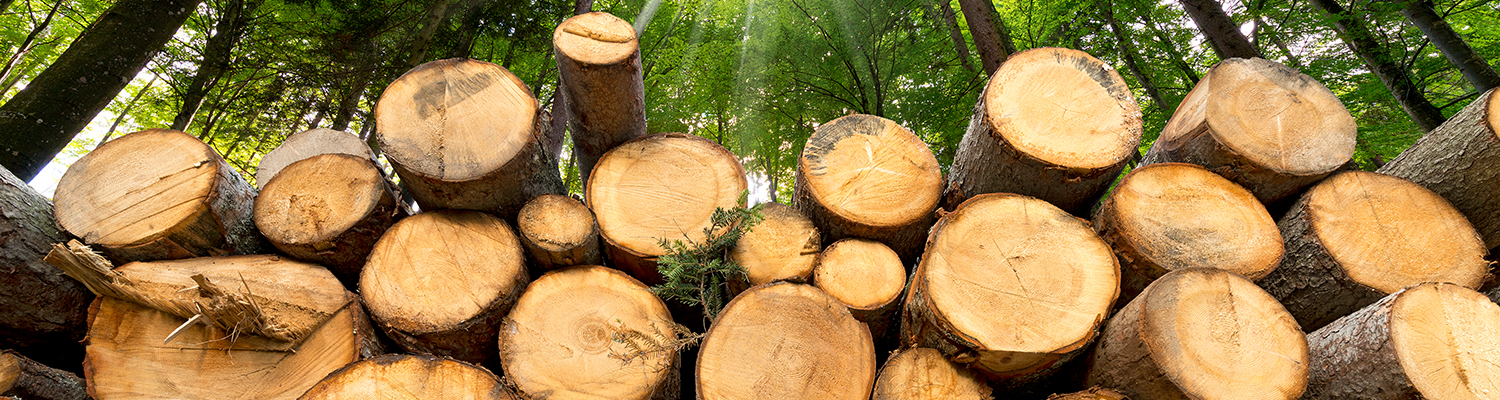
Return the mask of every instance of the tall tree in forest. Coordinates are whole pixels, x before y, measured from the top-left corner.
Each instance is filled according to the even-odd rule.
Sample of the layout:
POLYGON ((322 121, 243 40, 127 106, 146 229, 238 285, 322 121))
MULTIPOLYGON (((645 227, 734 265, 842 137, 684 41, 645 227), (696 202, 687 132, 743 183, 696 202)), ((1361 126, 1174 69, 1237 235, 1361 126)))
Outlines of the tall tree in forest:
MULTIPOLYGON (((0 69, 0 81, 6 81, 9 76, 14 72, 16 67, 22 58, 34 48, 37 40, 41 34, 47 30, 54 18, 65 1, 63 0, 57 0, 43 20, 35 25, 0 69)), ((10 88, 6 87, 0 90, 0 95, 10 88)), ((3 12, 7 6, 0 6, 0 12, 3 12)))
POLYGON ((1427 99, 1418 85, 1413 81, 1407 70, 1375 36, 1365 24, 1362 16, 1358 16, 1343 7, 1335 0, 1312 0, 1313 5, 1325 13, 1343 41, 1387 87, 1397 101, 1423 131, 1430 131, 1446 120, 1440 110, 1427 99))
POLYGON ((208 38, 198 67, 183 97, 182 104, 171 125, 171 130, 186 131, 214 83, 218 81, 229 68, 233 51, 243 36, 245 29, 255 10, 260 4, 262 0, 229 0, 224 5, 214 29, 214 33, 208 38))
POLYGON ((1500 75, 1481 57, 1468 44, 1443 18, 1436 13, 1430 0, 1406 0, 1401 13, 1425 34, 1430 42, 1459 70, 1467 81, 1475 88, 1477 93, 1484 93, 1500 85, 1500 75))
POLYGON ((950 1, 939 0, 929 1, 929 10, 936 6, 939 11, 932 11, 933 14, 942 18, 940 22, 948 33, 955 49, 956 55, 961 65, 968 70, 973 70, 970 60, 970 54, 967 44, 957 23, 956 14, 952 8, 950 1), (933 6, 934 2, 939 4, 933 6))
POLYGON ((1187 13, 1202 32, 1220 59, 1262 57, 1256 48, 1240 30, 1238 26, 1223 9, 1218 0, 1179 0, 1187 13))
POLYGON ((1167 103, 1150 77, 1144 70, 1138 58, 1138 52, 1128 34, 1114 15, 1113 11, 1114 5, 1112 1, 1105 1, 1100 8, 1100 14, 1108 25, 1115 38, 1120 55, 1129 70, 1156 105, 1157 110, 1165 116, 1170 114, 1175 110, 1176 105, 1167 103))
POLYGON ((990 0, 959 0, 961 9, 981 58, 986 75, 992 73, 1016 50, 1007 27, 999 14, 990 0))
POLYGON ((115 4, 78 37, 54 63, 27 84, 25 88, 0 108, 0 163, 22 179, 30 180, 121 91, 174 34, 197 7, 199 0, 122 0, 115 4))

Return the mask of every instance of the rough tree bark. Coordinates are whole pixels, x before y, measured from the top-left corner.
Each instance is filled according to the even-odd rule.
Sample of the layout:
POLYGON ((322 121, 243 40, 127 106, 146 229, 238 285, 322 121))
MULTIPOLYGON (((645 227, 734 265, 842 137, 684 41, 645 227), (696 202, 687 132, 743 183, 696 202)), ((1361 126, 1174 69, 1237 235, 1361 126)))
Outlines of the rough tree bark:
POLYGON ((1467 217, 1492 251, 1500 251, 1500 192, 1479 188, 1500 188, 1500 96, 1496 95, 1497 90, 1491 90, 1475 100, 1444 124, 1426 135, 1378 171, 1415 182, 1441 195, 1467 217))
POLYGON ((960 7, 980 55, 984 69, 986 74, 991 74, 1016 51, 1003 21, 995 10, 990 0, 960 0, 960 7))
POLYGON ((1367 67, 1380 79, 1391 92, 1394 98, 1411 117, 1418 127, 1424 131, 1430 131, 1443 123, 1445 119, 1441 111, 1426 98, 1421 87, 1414 82, 1408 71, 1374 35, 1366 24, 1364 16, 1356 15, 1339 4, 1337 0, 1312 0, 1312 4, 1325 13, 1340 37, 1350 49, 1362 59, 1367 67))
POLYGON ((51 248, 52 244, 64 241, 66 237, 56 226, 51 202, 0 166, 0 239, 0 262, 0 287, 7 288, 0 292, 0 348, 16 349, 31 357, 53 365, 76 365, 81 360, 82 348, 78 343, 86 332, 87 306, 94 296, 83 286, 41 260, 51 248))
POLYGON ((574 156, 579 159, 579 172, 586 183, 599 159, 608 151, 630 140, 647 134, 639 40, 630 24, 608 13, 596 12, 571 17, 558 26, 553 35, 553 40, 560 80, 560 103, 565 106, 574 145, 574 156))
POLYGON ((0 351, 0 399, 4 396, 15 396, 20 399, 35 400, 83 400, 88 398, 84 380, 69 372, 53 368, 8 350, 0 351))
POLYGON ((1461 36, 1440 16, 1434 10, 1431 0, 1407 0, 1401 13, 1425 34, 1431 43, 1455 66, 1459 69, 1467 81, 1480 93, 1486 92, 1500 85, 1500 76, 1483 57, 1479 56, 1461 36))
POLYGON ((1262 56, 1256 48, 1240 30, 1238 25, 1223 9, 1219 0, 1179 0, 1187 13, 1203 33, 1214 50, 1221 60, 1226 60, 1232 58, 1257 58, 1262 56))
MULTIPOLYGON (((57 0, 43 21, 37 23, 17 47, 5 64, 0 70, 0 81, 3 81, 10 77, 18 63, 33 49, 35 41, 45 32, 61 7, 67 1, 61 0, 57 0)), ((3 96, 4 91, 0 89, 0 96, 3 96)), ((4 11, 1 7, 0 11, 4 11)))

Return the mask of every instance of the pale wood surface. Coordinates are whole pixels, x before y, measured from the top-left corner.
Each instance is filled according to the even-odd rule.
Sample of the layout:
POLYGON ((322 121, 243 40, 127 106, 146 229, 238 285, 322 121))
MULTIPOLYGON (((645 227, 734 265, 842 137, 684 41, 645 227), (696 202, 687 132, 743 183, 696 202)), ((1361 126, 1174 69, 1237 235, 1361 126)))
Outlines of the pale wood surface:
POLYGON ((1416 182, 1441 195, 1468 218, 1492 250, 1500 249, 1500 190, 1493 190, 1500 186, 1500 98, 1493 90, 1480 96, 1438 128, 1425 135, 1378 171, 1416 182))
POLYGON ((460 361, 421 355, 393 354, 356 362, 331 373, 320 381, 299 398, 303 400, 381 399, 400 398, 445 400, 449 399, 498 400, 509 400, 514 398, 494 374, 484 368, 460 361))
POLYGON ((965 368, 948 360, 937 350, 928 348, 914 348, 903 350, 892 356, 881 369, 874 389, 873 400, 992 400, 991 390, 985 383, 977 379, 965 368))
POLYGON ((364 158, 374 161, 375 155, 368 145, 353 133, 322 128, 316 128, 288 135, 279 146, 261 157, 256 169, 255 178, 257 186, 264 188, 271 179, 287 166, 307 158, 324 154, 346 154, 364 158))
POLYGON ((906 270, 897 254, 886 245, 872 240, 848 238, 835 242, 818 255, 812 282, 820 289, 847 305, 855 318, 869 325, 873 336, 877 341, 886 336, 892 318, 899 306, 898 300, 904 291, 907 279, 906 270))
POLYGON ((518 214, 517 225, 522 242, 531 256, 543 269, 550 270, 576 265, 600 265, 602 261, 599 245, 599 230, 592 211, 579 201, 563 195, 544 195, 531 200, 518 214))
POLYGON ((264 188, 255 201, 254 221, 262 234, 278 249, 296 258, 326 265, 347 282, 357 282, 359 272, 378 238, 405 213, 398 207, 399 200, 376 165, 367 158, 342 154, 321 154, 298 161, 281 170, 280 174, 269 182, 263 182, 264 188))
POLYGON ((625 142, 647 134, 642 69, 638 39, 632 24, 607 13, 593 12, 574 16, 562 22, 554 31, 553 40, 560 80, 560 88, 566 95, 567 112, 571 115, 570 121, 571 135, 581 177, 586 183, 601 156, 625 142))
POLYGON ((766 203, 762 209, 764 219, 746 232, 729 252, 728 257, 746 270, 747 282, 732 282, 740 292, 749 287, 781 280, 807 282, 811 279, 816 258, 822 248, 821 234, 808 218, 795 208, 777 203, 766 203))

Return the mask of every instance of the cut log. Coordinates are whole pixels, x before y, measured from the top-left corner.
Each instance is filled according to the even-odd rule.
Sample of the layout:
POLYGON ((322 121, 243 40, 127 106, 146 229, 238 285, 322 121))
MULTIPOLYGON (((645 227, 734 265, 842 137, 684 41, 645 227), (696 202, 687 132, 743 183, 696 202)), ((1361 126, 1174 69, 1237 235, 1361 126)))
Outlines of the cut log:
POLYGON ((375 155, 367 143, 353 133, 321 128, 317 128, 290 135, 275 149, 261 157, 254 177, 258 186, 264 188, 273 177, 286 167, 301 160, 324 154, 347 154, 375 161, 375 155))
POLYGON ((564 193, 556 162, 545 147, 537 102, 526 85, 503 67, 483 61, 457 58, 425 63, 407 72, 389 85, 376 104, 377 135, 383 151, 406 187, 424 209, 460 209, 490 211, 512 220, 524 203, 539 195, 564 193))
POLYGON ((1245 59, 1231 58, 1213 66, 1182 102, 1142 161, 1142 165, 1164 162, 1183 162, 1201 165, 1245 187, 1265 204, 1272 204, 1295 195, 1304 188, 1324 178, 1351 160, 1355 147, 1356 123, 1339 99, 1329 90, 1310 77, 1275 62, 1257 58, 1245 59))
POLYGON ((419 355, 392 354, 356 362, 334 371, 315 385, 298 399, 305 400, 382 399, 397 393, 411 399, 447 399, 510 400, 514 398, 494 374, 482 367, 456 360, 419 355))
POLYGON ((1440 194, 1468 218, 1490 249, 1500 252, 1500 188, 1500 144, 1500 97, 1492 90, 1479 97, 1442 125, 1428 133, 1378 171, 1409 180, 1440 194))
POLYGON ((566 94, 574 151, 582 178, 587 182, 596 162, 607 152, 625 142, 647 134, 644 101, 644 90, 639 45, 634 27, 629 23, 605 12, 592 12, 571 17, 557 26, 553 38, 561 87, 566 94))
POLYGON ((888 119, 870 115, 852 114, 823 124, 810 136, 797 164, 794 204, 822 232, 824 244, 848 237, 867 238, 885 243, 909 262, 920 253, 924 235, 935 220, 934 213, 942 187, 942 176, 933 153, 922 140, 905 128, 888 119))
POLYGON ((72 373, 46 366, 9 350, 0 351, 0 396, 14 396, 18 398, 32 400, 83 400, 88 398, 85 381, 72 373))
POLYGON ((1500 331, 1500 307, 1478 292, 1451 283, 1426 283, 1404 289, 1308 335, 1312 369, 1305 399, 1492 399, 1500 390, 1500 351, 1495 348, 1494 332, 1500 331))
POLYGON ((374 245, 381 235, 404 214, 393 191, 376 165, 370 159, 344 154, 322 154, 298 161, 282 169, 276 178, 264 183, 264 188, 256 200, 254 217, 257 227, 276 248, 293 257, 327 266, 342 282, 352 285, 358 282, 359 273, 374 245))
POLYGON ((51 202, 4 168, 0 167, 0 228, 0 258, 0 287, 6 288, 0 294, 0 348, 13 348, 32 358, 55 365, 78 365, 82 356, 82 347, 79 343, 86 331, 87 309, 94 296, 81 284, 67 277, 59 270, 41 260, 53 244, 67 239, 56 226, 51 202))
POLYGON ((1085 216, 1136 153, 1142 134, 1141 112, 1124 80, 1107 64, 1082 51, 1058 48, 1039 48, 1016 53, 995 71, 982 94, 950 169, 944 195, 945 207, 951 211, 969 197, 989 193, 1007 192, 1037 197, 1076 215, 1085 216))
POLYGON ((700 243, 704 238, 703 231, 712 226, 712 214, 716 208, 744 207, 740 201, 748 186, 742 166, 734 155, 714 142, 697 136, 678 133, 663 133, 636 139, 621 145, 601 158, 589 180, 586 190, 588 204, 595 212, 611 265, 648 284, 661 284, 662 278, 656 267, 656 257, 666 253, 658 242, 665 239, 700 243))
POLYGON ((848 306, 851 313, 856 319, 868 325, 874 339, 878 342, 885 336, 900 304, 898 300, 904 291, 906 282, 906 270, 897 254, 887 246, 871 239, 842 239, 832 244, 817 257, 813 281, 816 286, 848 306))
POLYGON ((418 214, 398 222, 377 243, 361 275, 360 288, 373 318, 396 343, 409 352, 449 357, 482 365, 497 354, 496 339, 501 319, 508 313, 528 281, 521 245, 507 224, 494 216, 474 211, 440 210, 418 214))
POLYGON ((696 383, 698 398, 704 400, 737 399, 869 399, 876 376, 875 356, 872 339, 866 326, 853 318, 842 303, 814 287, 802 284, 779 282, 751 288, 733 299, 719 316, 704 337, 697 364, 696 383))
POLYGON ((1246 189, 1197 165, 1174 163, 1146 165, 1126 175, 1101 205, 1094 218, 1094 227, 1115 252, 1122 268, 1121 296, 1117 303, 1123 305, 1140 293, 1152 281, 1173 270, 1198 267, 1226 269, 1254 280, 1263 278, 1279 265, 1283 254, 1283 242, 1274 220, 1263 205, 1246 189))
POLYGON ((728 257, 746 270, 746 280, 730 282, 733 292, 737 293, 751 287, 776 281, 809 282, 812 276, 815 261, 822 248, 821 236, 810 220, 795 208, 777 203, 768 203, 762 206, 763 220, 751 227, 730 250, 728 257))
POLYGON ((665 399, 676 399, 679 393, 678 368, 679 333, 665 304, 638 281, 619 271, 599 266, 580 266, 551 272, 539 278, 528 287, 504 322, 499 334, 500 362, 507 377, 521 392, 533 398, 665 399))
POLYGON ((905 303, 901 329, 903 345, 937 348, 947 357, 977 370, 995 385, 1024 389, 1049 375, 1083 351, 1110 310, 1118 292, 1119 268, 1110 249, 1083 221, 1042 200, 1014 194, 986 194, 973 197, 933 226, 926 250, 912 280, 905 303))
POLYGON ((1048 397, 1047 400, 1128 400, 1128 397, 1116 391, 1109 389, 1097 387, 1093 387, 1086 390, 1078 392, 1065 394, 1054 394, 1048 397))
POLYGON ((561 195, 544 195, 531 200, 518 213, 517 224, 521 239, 532 259, 544 270, 553 270, 576 265, 602 265, 599 241, 599 231, 592 211, 575 199, 561 195))
POLYGON ((1308 341, 1290 315, 1270 296, 1240 275, 1219 269, 1191 268, 1171 272, 1152 283, 1145 291, 1110 319, 1097 346, 1085 384, 1116 388, 1125 394, 1139 399, 1297 399, 1307 385, 1308 341))
POLYGON ((983 382, 977 379, 962 366, 945 359, 938 350, 927 348, 911 348, 892 355, 880 372, 874 388, 873 400, 991 400, 991 389, 983 382))
POLYGON ((191 135, 175 130, 151 129, 126 135, 103 144, 70 166, 59 182, 55 194, 57 222, 63 230, 97 247, 115 262, 142 261, 236 254, 260 253, 265 244, 253 224, 252 213, 255 190, 211 148, 191 135))
POLYGON ((1347 315, 1407 286, 1425 282, 1450 282, 1474 289, 1486 278, 1489 268, 1483 243, 1463 216, 1436 193, 1405 180, 1377 173, 1354 171, 1335 175, 1312 187, 1278 224, 1286 245, 1286 255, 1281 265, 1258 283, 1281 302, 1305 330, 1316 330, 1340 317, 1347 315))

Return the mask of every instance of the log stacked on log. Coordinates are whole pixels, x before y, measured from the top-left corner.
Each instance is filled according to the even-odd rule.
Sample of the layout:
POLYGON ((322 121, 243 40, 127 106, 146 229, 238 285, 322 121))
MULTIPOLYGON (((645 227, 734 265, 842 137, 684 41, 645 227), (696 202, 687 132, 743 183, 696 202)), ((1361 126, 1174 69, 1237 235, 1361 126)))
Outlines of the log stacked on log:
POLYGON ((1448 283, 1427 283, 1406 288, 1308 335, 1312 371, 1305 399, 1405 399, 1416 398, 1439 399, 1475 399, 1494 398, 1500 391, 1500 351, 1495 334, 1500 331, 1500 307, 1483 295, 1468 288, 1448 283))
POLYGON ((1489 268, 1483 243, 1465 217, 1434 192, 1405 180, 1377 173, 1353 171, 1335 175, 1312 187, 1278 224, 1286 245, 1286 256, 1281 265, 1259 283, 1281 302, 1305 330, 1316 330, 1340 317, 1351 313, 1407 286, 1425 282, 1450 282, 1476 289, 1487 275, 1489 268))
POLYGON ((576 265, 598 265, 603 263, 599 246, 599 231, 592 211, 575 199, 560 195, 543 195, 531 200, 520 211, 517 218, 517 226, 523 244, 533 260, 544 270, 553 270, 576 265))
POLYGON ((1332 92, 1312 78, 1277 63, 1257 58, 1247 59, 1232 58, 1218 63, 1207 72, 1183 101, 1142 161, 1142 165, 1164 162, 1183 162, 1201 165, 1245 187, 1264 203, 1269 205, 1291 197, 1349 162, 1355 149, 1356 123, 1348 111, 1332 92))
POLYGON ((1272 297, 1238 274, 1213 268, 1192 268, 1170 272, 1154 282, 1139 296, 1111 318, 1104 331, 1087 376, 1087 384, 1114 388, 1134 398, 1149 399, 1180 398, 1295 399, 1303 393, 1308 375, 1308 350, 1306 338, 1290 315, 1272 297))
POLYGON ((1494 89, 1476 99, 1442 125, 1427 134, 1378 171, 1415 182, 1441 195, 1467 217, 1492 251, 1500 252, 1500 188, 1500 144, 1500 98, 1494 89))
POLYGON ((1046 202, 1034 198, 1012 194, 987 194, 973 197, 933 226, 925 254, 912 280, 904 308, 901 336, 904 345, 937 348, 947 357, 976 369, 997 385, 1023 388, 1055 372, 1062 364, 1082 352, 1110 310, 1118 292, 1119 268, 1109 247, 1083 221, 1046 202))
POLYGON ((644 101, 644 90, 639 45, 634 27, 629 23, 608 13, 594 12, 574 16, 561 23, 555 30, 553 39, 562 91, 566 93, 567 110, 570 115, 572 140, 581 176, 586 183, 597 162, 606 152, 628 141, 647 134, 644 101))
POLYGON ((406 187, 424 209, 446 208, 491 211, 511 220, 527 201, 539 195, 564 193, 555 161, 543 145, 537 102, 526 85, 503 67, 488 62, 455 58, 422 64, 396 79, 383 93, 375 108, 378 137, 383 151, 406 187))
POLYGON ((264 188, 255 201, 254 220, 261 233, 279 250, 298 259, 319 263, 330 268, 340 280, 352 286, 358 281, 359 273, 376 242, 384 232, 404 214, 395 193, 388 185, 381 172, 371 159, 343 154, 325 154, 309 157, 287 166, 269 182, 262 182, 264 188))
POLYGON ((744 207, 740 200, 748 185, 743 169, 734 155, 716 143, 697 136, 678 133, 663 133, 635 139, 619 146, 602 157, 589 179, 586 190, 589 208, 594 210, 612 267, 622 270, 647 284, 662 283, 662 278, 656 267, 656 257, 666 253, 659 240, 703 241, 705 228, 711 228, 713 211, 717 208, 744 207))
POLYGON ((69 372, 56 369, 37 362, 9 350, 0 351, 0 396, 14 396, 21 399, 50 400, 83 400, 88 398, 84 380, 69 372))
POLYGON ((1130 301, 1154 280, 1170 271, 1196 267, 1219 268, 1238 273, 1252 280, 1263 278, 1280 264, 1283 253, 1282 239, 1275 222, 1265 208, 1249 191, 1218 175, 1192 164, 1164 163, 1145 166, 1126 175, 1100 207, 1094 218, 1094 227, 1115 252, 1122 267, 1120 306, 1130 301))
POLYGON ((42 261, 53 243, 65 241, 65 237, 56 226, 51 202, 4 168, 0 168, 0 229, 0 275, 0 314, 0 348, 16 349, 30 356, 55 365, 73 364, 81 361, 82 347, 79 343, 86 333, 87 308, 94 296, 81 284, 64 276, 62 272, 42 261))
POLYGON ((874 388, 872 400, 991 400, 991 389, 962 366, 947 360, 938 350, 920 347, 900 351, 892 356, 881 369, 874 388))
POLYGON ((264 244, 251 219, 255 190, 211 148, 191 135, 175 130, 151 129, 126 135, 103 144, 70 166, 59 182, 55 193, 57 222, 63 230, 98 248, 115 262, 160 260, 232 254, 250 254, 262 251, 264 244))
POLYGON ((377 399, 399 394, 404 398, 417 399, 449 399, 510 400, 514 398, 494 374, 484 368, 460 361, 421 355, 392 354, 352 363, 328 375, 298 399, 307 400, 377 399))
POLYGON ((845 304, 856 319, 868 325, 874 339, 878 342, 885 336, 899 307, 899 299, 905 288, 907 274, 898 255, 885 245, 873 240, 849 238, 834 243, 817 256, 813 282, 817 287, 845 304))
POLYGON ((289 165, 305 159, 324 154, 345 154, 374 161, 376 156, 367 144, 352 133, 321 128, 315 128, 290 135, 276 148, 261 157, 256 170, 255 179, 258 186, 264 188, 272 178, 289 165))
POLYGON ((508 313, 528 281, 521 245, 505 222, 491 215, 474 211, 440 210, 421 213, 398 222, 376 244, 362 273, 359 287, 374 320, 392 340, 409 352, 443 356, 482 365, 497 354, 495 339, 501 319, 508 313))
POLYGON ((794 208, 777 203, 766 203, 762 208, 764 219, 749 229, 729 252, 728 258, 746 270, 746 279, 731 281, 732 292, 738 293, 750 287, 777 281, 808 282, 812 277, 815 261, 822 248, 821 235, 810 219, 794 208))
POLYGON ((1111 389, 1097 387, 1093 387, 1086 390, 1074 393, 1060 394, 1054 394, 1048 397, 1047 400, 1128 400, 1127 396, 1111 389))
POLYGON ((891 120, 871 115, 853 114, 823 124, 810 136, 797 164, 795 190, 795 204, 823 234, 825 244, 849 237, 865 238, 885 243, 908 261, 914 260, 921 251, 923 237, 935 219, 933 215, 942 187, 942 178, 935 156, 920 138, 891 120))

